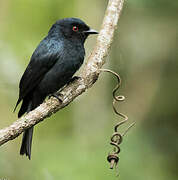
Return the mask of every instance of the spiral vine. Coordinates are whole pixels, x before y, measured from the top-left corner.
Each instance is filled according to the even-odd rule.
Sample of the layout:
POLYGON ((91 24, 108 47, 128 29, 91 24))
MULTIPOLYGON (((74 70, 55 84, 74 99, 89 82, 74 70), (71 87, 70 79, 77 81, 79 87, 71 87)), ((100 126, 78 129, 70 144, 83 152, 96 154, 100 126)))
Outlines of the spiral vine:
POLYGON ((115 72, 108 69, 100 69, 100 71, 112 73, 110 74, 114 75, 117 79, 117 84, 115 88, 114 88, 112 93, 113 99, 112 105, 114 113, 118 115, 119 116, 125 120, 123 120, 117 123, 114 127, 114 132, 111 137, 110 142, 110 143, 113 147, 113 150, 108 154, 107 159, 110 164, 110 169, 113 169, 115 165, 116 168, 119 160, 120 146, 118 146, 122 143, 123 137, 128 131, 135 123, 134 122, 129 125, 126 130, 122 133, 119 132, 118 129, 120 126, 128 121, 128 117, 124 114, 119 112, 116 107, 116 103, 119 102, 121 102, 125 100, 125 97, 122 95, 117 95, 117 93, 121 85, 121 79, 119 75, 115 72))

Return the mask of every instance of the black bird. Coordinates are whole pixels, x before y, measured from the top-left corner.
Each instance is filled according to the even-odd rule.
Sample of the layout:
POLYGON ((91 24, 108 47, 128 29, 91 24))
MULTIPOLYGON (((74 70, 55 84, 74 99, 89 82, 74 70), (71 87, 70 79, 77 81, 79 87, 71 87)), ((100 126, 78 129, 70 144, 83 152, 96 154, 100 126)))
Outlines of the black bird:
MULTIPOLYGON (((54 24, 53 24, 47 35, 40 43, 34 52, 26 69, 20 81, 19 88, 19 97, 16 105, 14 111, 20 102, 23 101, 20 109, 18 113, 18 117, 20 117, 24 114, 34 109, 42 103, 46 97, 52 94, 54 95, 58 90, 71 81, 75 72, 79 69, 83 62, 85 54, 84 43, 89 34, 97 34, 98 32, 92 29, 81 20, 77 18, 66 18, 59 20, 54 24)), ((22 155, 26 154, 30 160, 31 156, 31 147, 32 143, 33 127, 32 127, 24 131, 20 153, 22 155)))

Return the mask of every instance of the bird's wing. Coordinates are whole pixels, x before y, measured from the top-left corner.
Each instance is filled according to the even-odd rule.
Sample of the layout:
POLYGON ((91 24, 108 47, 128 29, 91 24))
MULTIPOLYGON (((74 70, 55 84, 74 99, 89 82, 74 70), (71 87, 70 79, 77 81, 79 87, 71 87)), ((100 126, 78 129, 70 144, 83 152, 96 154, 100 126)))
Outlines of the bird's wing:
POLYGON ((58 43, 51 42, 50 40, 46 40, 44 39, 39 45, 33 54, 29 63, 20 81, 19 90, 20 88, 19 94, 19 98, 15 107, 14 112, 17 106, 23 98, 35 88, 40 82, 44 76, 54 65, 60 58, 60 55, 62 51, 62 46, 58 43))

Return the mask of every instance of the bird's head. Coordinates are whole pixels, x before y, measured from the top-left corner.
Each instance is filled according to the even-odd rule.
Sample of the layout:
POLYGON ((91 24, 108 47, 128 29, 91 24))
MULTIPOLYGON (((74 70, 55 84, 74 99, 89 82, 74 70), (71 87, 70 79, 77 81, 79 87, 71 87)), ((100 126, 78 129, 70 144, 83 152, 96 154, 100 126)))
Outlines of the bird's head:
POLYGON ((86 24, 81 20, 77 18, 67 18, 59 20, 50 28, 49 35, 56 34, 62 34, 65 38, 75 40, 81 40, 84 44, 85 39, 91 34, 98 34, 98 32, 96 30, 92 29, 86 24))

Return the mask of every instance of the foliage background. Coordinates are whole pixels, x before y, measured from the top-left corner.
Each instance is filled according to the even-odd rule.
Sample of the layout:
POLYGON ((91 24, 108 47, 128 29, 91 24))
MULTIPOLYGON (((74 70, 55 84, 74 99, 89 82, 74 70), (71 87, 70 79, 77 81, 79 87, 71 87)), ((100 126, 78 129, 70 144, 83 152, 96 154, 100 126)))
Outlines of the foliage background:
MULTIPOLYGON (((119 178, 115 176, 115 171, 110 170, 106 157, 111 148, 109 144, 109 139, 113 131, 113 127, 117 120, 111 109, 111 92, 115 81, 109 74, 102 74, 95 86, 77 99, 70 105, 47 120, 35 127, 32 150, 32 160, 19 156, 19 149, 21 141, 20 137, 0 147, 0 178, 6 178, 15 180, 32 179, 36 180, 41 179, 47 180, 60 179, 66 180, 71 179, 83 179, 87 180, 96 179, 113 179, 158 180, 177 179, 178 175, 177 169, 178 149, 178 112, 177 108, 178 100, 178 50, 178 0, 127 0, 118 27, 108 62, 104 67, 112 69, 120 74, 123 82, 120 93, 126 96, 126 101, 119 106, 120 111, 126 113, 131 121, 136 121, 136 126, 127 134, 121 146, 119 169, 119 178)), ((0 128, 7 126, 17 119, 17 113, 12 113, 18 94, 18 83, 33 51, 39 42, 47 33, 51 25, 58 19, 66 17, 78 17, 82 19, 95 29, 99 30, 107 3, 107 0, 92 0, 88 1, 76 0, 67 1, 63 0, 0 0, 0 123, 0 128)), ((85 45, 88 55, 95 43, 96 36, 88 39, 85 45)))

